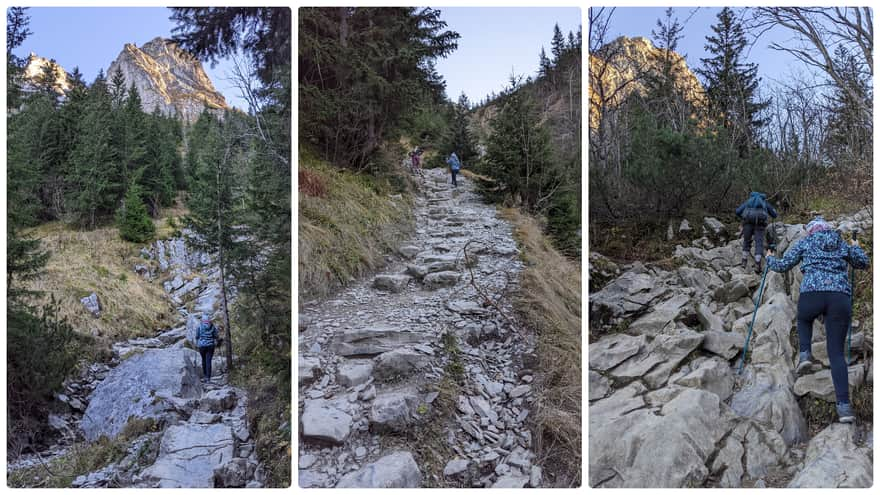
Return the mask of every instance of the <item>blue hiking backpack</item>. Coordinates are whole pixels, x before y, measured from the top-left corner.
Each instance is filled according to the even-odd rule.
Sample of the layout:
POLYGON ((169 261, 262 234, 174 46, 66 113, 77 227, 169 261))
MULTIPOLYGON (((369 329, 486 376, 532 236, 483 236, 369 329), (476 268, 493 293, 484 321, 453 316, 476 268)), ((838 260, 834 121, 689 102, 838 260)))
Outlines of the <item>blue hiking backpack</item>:
POLYGON ((762 198, 753 196, 749 200, 743 213, 742 217, 744 222, 759 225, 766 225, 769 217, 766 203, 762 198))

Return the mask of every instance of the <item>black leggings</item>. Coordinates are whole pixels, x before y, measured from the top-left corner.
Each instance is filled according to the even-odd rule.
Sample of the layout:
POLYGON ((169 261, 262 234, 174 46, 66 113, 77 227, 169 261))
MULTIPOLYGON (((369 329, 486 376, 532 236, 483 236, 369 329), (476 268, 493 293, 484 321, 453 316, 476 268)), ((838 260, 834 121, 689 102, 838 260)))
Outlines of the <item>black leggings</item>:
POLYGON ((759 257, 763 256, 763 245, 766 226, 749 223, 744 223, 742 228, 743 238, 743 252, 746 256, 750 253, 752 237, 754 237, 755 247, 754 256, 759 257))
POLYGON ((813 322, 820 315, 824 315, 827 351, 830 362, 832 378, 837 402, 849 402, 848 383, 848 367, 845 360, 845 343, 850 322, 852 309, 850 296, 841 292, 821 291, 823 292, 805 292, 800 294, 798 305, 797 326, 800 352, 811 351, 811 346, 813 322))
POLYGON ((214 351, 214 345, 210 346, 204 347, 199 347, 199 352, 201 356, 202 362, 202 369, 204 378, 211 378, 211 364, 214 351))

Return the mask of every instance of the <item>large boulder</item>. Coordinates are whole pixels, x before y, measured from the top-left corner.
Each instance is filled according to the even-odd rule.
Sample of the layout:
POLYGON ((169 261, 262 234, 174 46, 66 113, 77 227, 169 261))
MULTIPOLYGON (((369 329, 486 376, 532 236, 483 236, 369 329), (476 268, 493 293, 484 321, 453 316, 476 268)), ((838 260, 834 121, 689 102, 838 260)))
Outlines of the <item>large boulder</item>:
POLYGON ((147 349, 126 359, 110 372, 104 380, 100 382, 91 395, 81 425, 85 438, 89 441, 96 441, 102 434, 112 438, 120 433, 130 417, 139 418, 159 418, 174 408, 170 400, 174 398, 198 398, 201 394, 199 356, 197 352, 183 348, 166 348, 162 349, 147 349))
POLYGON ((83 297, 80 301, 87 310, 96 318, 100 317, 102 306, 96 293, 92 292, 89 296, 83 297))
POLYGON ((718 358, 705 360, 699 367, 683 377, 675 380, 675 383, 682 386, 701 389, 714 393, 723 401, 730 397, 733 391, 734 383, 734 377, 729 364, 725 361, 718 358))
POLYGON ((646 334, 653 335, 661 332, 667 328, 674 327, 674 322, 685 314, 688 310, 691 297, 686 294, 678 294, 655 306, 652 311, 631 323, 627 329, 628 332, 636 334, 646 334))
POLYGON ((234 449, 234 440, 231 427, 223 424, 202 424, 185 423, 169 427, 162 436, 157 461, 141 474, 142 479, 154 482, 158 488, 214 488, 214 470, 219 470, 233 459, 234 449))
POLYGON ((387 292, 396 293, 402 292, 406 287, 410 279, 410 277, 406 275, 389 275, 379 275, 374 278, 373 287, 387 292))
POLYGON ((658 335, 643 351, 625 361, 610 372, 615 378, 624 379, 641 378, 650 388, 658 388, 665 384, 669 376, 682 360, 699 347, 703 339, 703 334, 685 329, 677 329, 669 333, 658 335))
POLYGON ((723 223, 716 219, 711 217, 706 217, 703 219, 702 234, 716 240, 725 240, 728 236, 727 228, 723 223))
POLYGON ((705 350, 723 357, 729 360, 737 355, 744 345, 744 340, 738 333, 719 331, 706 331, 704 335, 702 346, 705 350))
POLYGON ((835 423, 826 428, 812 439, 807 448, 803 467, 789 483, 788 488, 870 488, 873 483, 873 469, 870 449, 857 446, 852 439, 854 425, 835 423))
POLYGON ((336 485, 336 488, 420 488, 422 483, 422 474, 411 453, 407 451, 397 451, 368 464, 356 471, 343 476, 336 485))
POLYGON ((769 425, 783 437, 787 445, 797 443, 807 438, 808 431, 806 422, 795 395, 792 391, 793 381, 791 368, 786 364, 779 363, 774 365, 766 364, 747 364, 744 371, 744 379, 740 390, 734 393, 730 401, 730 407, 739 415, 751 418, 769 425))
MULTIPOLYGON (((620 401, 611 397, 595 403, 590 409, 590 435, 589 478, 591 487, 674 488, 702 485, 710 473, 706 463, 720 441, 731 428, 734 417, 715 394, 695 389, 684 389, 673 399, 659 408, 639 408, 623 414, 617 405, 629 403, 632 399, 620 401), (602 403, 613 400, 616 406, 608 407, 602 403)), ((621 394, 622 390, 613 395, 621 394)))
POLYGON ((619 317, 639 312, 645 310, 657 299, 667 294, 669 289, 656 283, 653 277, 644 273, 636 273, 632 271, 628 271, 612 281, 599 291, 590 295, 590 315, 603 320, 605 316, 619 317))
POLYGON ((755 479, 767 475, 771 468, 779 464, 786 452, 786 446, 784 441, 778 433, 763 426, 751 420, 745 420, 737 425, 728 435, 716 453, 710 466, 712 473, 718 480, 715 486, 723 488, 740 488, 744 477, 755 479))

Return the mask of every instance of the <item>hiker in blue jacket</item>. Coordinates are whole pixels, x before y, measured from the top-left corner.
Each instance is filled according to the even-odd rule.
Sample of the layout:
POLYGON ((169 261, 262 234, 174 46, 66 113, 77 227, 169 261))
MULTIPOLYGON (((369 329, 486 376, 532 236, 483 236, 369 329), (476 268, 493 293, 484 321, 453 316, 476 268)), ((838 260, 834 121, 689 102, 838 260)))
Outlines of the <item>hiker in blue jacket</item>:
POLYGON ((773 257, 768 250, 767 262, 770 270, 784 273, 800 263, 803 276, 797 310, 797 327, 799 343, 799 360, 796 370, 798 374, 810 368, 812 363, 811 346, 813 322, 820 315, 824 315, 827 351, 831 366, 832 379, 835 390, 837 410, 840 422, 847 423, 854 421, 854 415, 849 402, 847 362, 844 357, 845 342, 852 314, 851 296, 852 292, 847 272, 849 264, 857 269, 866 269, 870 261, 855 239, 848 245, 839 233, 830 227, 820 215, 807 224, 808 236, 791 246, 781 259, 773 257))
POLYGON ((462 166, 462 164, 454 151, 446 161, 450 168, 452 182, 453 186, 457 188, 457 182, 456 178, 458 173, 462 166))
POLYGON ((201 323, 197 331, 197 343, 202 362, 203 376, 201 380, 204 384, 211 380, 211 363, 213 356, 215 344, 218 338, 218 332, 208 315, 203 315, 201 323))
POLYGON ((777 211, 767 202, 765 194, 758 192, 751 192, 748 199, 736 209, 736 216, 742 220, 743 249, 742 258, 742 269, 746 269, 750 252, 752 239, 754 237, 755 244, 754 257, 757 273, 761 273, 761 260, 763 249, 763 244, 768 217, 777 218, 777 211))

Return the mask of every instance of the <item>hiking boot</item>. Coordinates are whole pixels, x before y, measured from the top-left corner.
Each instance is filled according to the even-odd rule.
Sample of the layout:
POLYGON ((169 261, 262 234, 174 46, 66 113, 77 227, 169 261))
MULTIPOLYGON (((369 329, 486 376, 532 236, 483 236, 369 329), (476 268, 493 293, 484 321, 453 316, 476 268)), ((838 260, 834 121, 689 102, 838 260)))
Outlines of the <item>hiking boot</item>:
POLYGON ((853 423, 855 419, 854 413, 851 406, 849 402, 838 402, 836 405, 837 411, 839 418, 839 422, 844 423, 853 423))
POLYGON ((755 272, 760 275, 761 273, 762 275, 762 262, 760 259, 756 259, 755 262, 755 272))
POLYGON ((796 367, 796 374, 800 374, 804 371, 809 369, 812 364, 812 356, 810 351, 806 351, 804 352, 800 352, 799 357, 799 361, 796 367))

